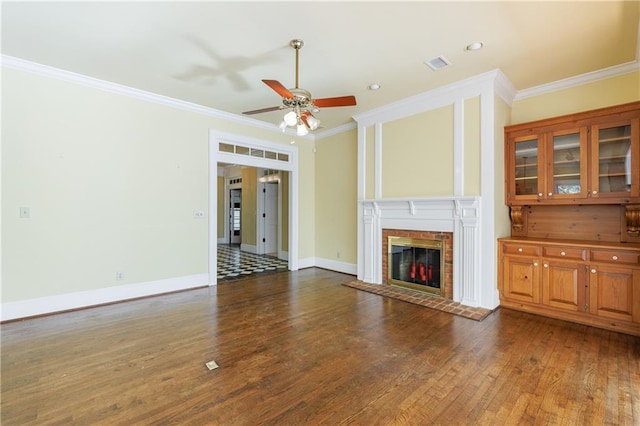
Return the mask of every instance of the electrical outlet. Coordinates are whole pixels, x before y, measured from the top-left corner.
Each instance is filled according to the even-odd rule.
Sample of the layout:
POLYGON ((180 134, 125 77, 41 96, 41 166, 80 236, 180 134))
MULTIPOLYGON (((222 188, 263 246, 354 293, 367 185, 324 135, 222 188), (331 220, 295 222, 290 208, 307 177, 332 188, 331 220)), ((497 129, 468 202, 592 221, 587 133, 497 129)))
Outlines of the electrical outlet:
POLYGON ((28 207, 20 207, 19 212, 19 217, 22 218, 30 218, 30 208, 28 207))
POLYGON ((116 271, 116 279, 117 281, 121 281, 124 280, 124 272, 122 271, 116 271))
POLYGON ((337 251, 337 255, 336 255, 338 259, 339 259, 341 255, 340 251, 337 251))

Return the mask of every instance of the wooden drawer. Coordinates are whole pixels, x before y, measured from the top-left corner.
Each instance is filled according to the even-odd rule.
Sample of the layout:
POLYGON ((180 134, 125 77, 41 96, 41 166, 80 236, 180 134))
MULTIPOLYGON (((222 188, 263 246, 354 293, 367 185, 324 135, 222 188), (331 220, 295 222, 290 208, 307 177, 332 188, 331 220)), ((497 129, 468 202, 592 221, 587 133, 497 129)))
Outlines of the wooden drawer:
POLYGON ((540 254, 540 247, 535 245, 521 244, 513 242, 506 243, 506 241, 503 245, 503 253, 506 254, 516 255, 539 256, 540 254))
POLYGON ((640 252, 627 251, 613 250, 607 250, 591 249, 591 260, 597 262, 603 262, 613 264, 622 264, 633 265, 635 266, 640 265, 640 252))
POLYGON ((580 260, 587 260, 587 250, 583 248, 575 247, 548 246, 547 246, 543 246, 543 256, 563 259, 580 260))

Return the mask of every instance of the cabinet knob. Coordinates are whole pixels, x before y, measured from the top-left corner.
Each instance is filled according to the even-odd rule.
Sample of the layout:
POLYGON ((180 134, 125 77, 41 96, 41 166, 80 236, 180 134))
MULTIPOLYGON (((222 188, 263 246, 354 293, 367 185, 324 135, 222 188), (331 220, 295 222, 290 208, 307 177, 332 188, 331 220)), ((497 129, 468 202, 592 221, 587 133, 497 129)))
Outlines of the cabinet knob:
POLYGON ((550 266, 548 264, 544 263, 543 266, 544 268, 548 268, 550 266))
POLYGON ((534 262, 533 265, 533 266, 537 267, 538 266, 538 262, 534 262))
POLYGON ((591 273, 595 274, 597 271, 596 269, 591 269, 591 273))
POLYGON ((538 193, 539 198, 540 197, 543 197, 543 193, 538 193))
POLYGON ((560 254, 561 256, 565 256, 566 254, 566 252, 565 251, 561 251, 560 254))
POLYGON ((612 256, 612 260, 617 261, 618 260, 618 256, 614 255, 612 256))
POLYGON ((598 191, 597 190, 593 190, 591 193, 594 195, 598 194, 598 191))
POLYGON ((548 195, 550 197, 554 194, 551 192, 549 192, 548 195))
POLYGON ((523 248, 518 248, 517 251, 521 253, 522 251, 523 253, 523 248))

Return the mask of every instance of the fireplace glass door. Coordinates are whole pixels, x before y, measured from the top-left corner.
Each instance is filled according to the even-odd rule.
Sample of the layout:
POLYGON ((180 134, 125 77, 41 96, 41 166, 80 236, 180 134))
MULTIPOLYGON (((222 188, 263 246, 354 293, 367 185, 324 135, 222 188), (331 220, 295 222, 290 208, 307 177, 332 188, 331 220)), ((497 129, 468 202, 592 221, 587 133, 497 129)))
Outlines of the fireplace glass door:
POLYGON ((391 284, 437 294, 440 295, 443 281, 444 261, 442 250, 442 241, 397 237, 389 237, 388 248, 388 279, 391 284))

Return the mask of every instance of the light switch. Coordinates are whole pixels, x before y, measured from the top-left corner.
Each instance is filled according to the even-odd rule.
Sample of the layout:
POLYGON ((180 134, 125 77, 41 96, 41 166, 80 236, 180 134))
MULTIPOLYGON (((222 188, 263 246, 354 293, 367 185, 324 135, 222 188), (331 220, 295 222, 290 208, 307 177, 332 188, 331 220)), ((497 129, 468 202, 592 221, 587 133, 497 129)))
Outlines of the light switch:
POLYGON ((30 218, 30 208, 28 207, 20 207, 19 212, 20 212, 19 215, 20 218, 30 218))
POLYGON ((193 213, 193 217, 196 218, 204 218, 204 211, 196 210, 194 210, 193 213))

